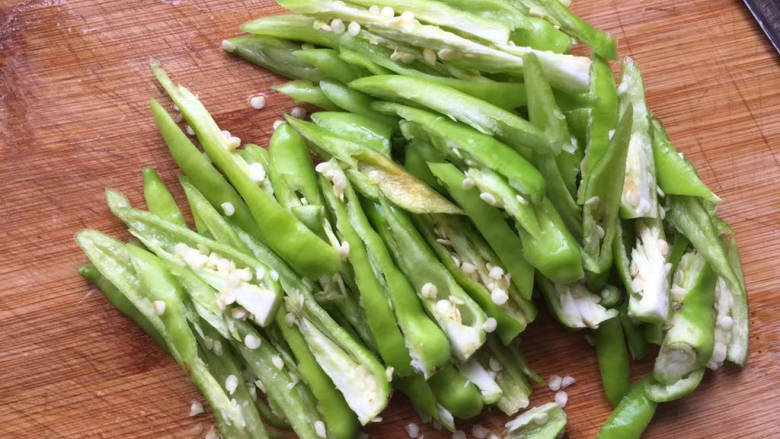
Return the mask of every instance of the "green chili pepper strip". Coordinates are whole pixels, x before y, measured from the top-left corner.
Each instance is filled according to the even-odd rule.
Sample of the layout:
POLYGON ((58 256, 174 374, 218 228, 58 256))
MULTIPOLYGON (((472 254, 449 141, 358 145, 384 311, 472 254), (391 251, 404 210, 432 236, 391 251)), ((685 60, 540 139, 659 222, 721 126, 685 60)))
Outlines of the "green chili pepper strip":
POLYGON ((443 264, 466 292, 476 301, 489 317, 495 318, 497 324, 496 331, 504 344, 511 342, 536 317, 536 309, 533 303, 522 298, 512 285, 510 277, 506 277, 498 259, 467 219, 442 215, 432 215, 425 217, 418 216, 414 218, 418 229, 443 264), (506 294, 509 298, 500 305, 494 302, 492 296, 494 289, 501 295, 506 294), (496 269, 502 273, 494 278, 496 269))
POLYGON ((233 247, 237 250, 248 253, 248 248, 241 242, 233 228, 228 224, 226 219, 219 214, 216 210, 196 187, 190 183, 189 179, 185 177, 181 177, 180 182, 184 191, 194 217, 198 218, 205 230, 214 240, 224 243, 233 247))
POLYGON ((633 107, 633 119, 631 137, 627 158, 625 175, 621 200, 621 215, 625 218, 638 218, 642 217, 655 218, 659 216, 657 196, 656 167, 654 161, 650 131, 649 112, 645 101, 644 86, 641 72, 636 64, 628 57, 624 59, 622 68, 621 83, 617 90, 619 99, 619 110, 622 115, 629 106, 633 107))
POLYGON ((287 122, 306 139, 321 157, 325 158, 336 157, 345 168, 352 169, 364 174, 378 186, 384 196, 397 205, 411 212, 420 213, 462 213, 457 207, 410 174, 386 156, 362 145, 334 135, 315 124, 288 117, 287 122))
POLYGON ((477 415, 482 411, 483 405, 482 397, 476 386, 472 383, 452 365, 447 365, 427 381, 436 396, 437 402, 456 417, 462 419, 468 419, 477 415))
POLYGON ((165 185, 162 181, 154 168, 148 167, 142 170, 144 186, 144 196, 148 209, 153 213, 171 222, 181 225, 186 226, 184 218, 173 197, 165 185))
POLYGON ((523 247, 519 237, 510 228, 497 208, 486 206, 479 196, 479 191, 474 188, 464 189, 463 184, 464 176, 455 166, 445 163, 429 163, 430 170, 446 187, 449 194, 464 210, 474 223, 476 227, 496 254, 506 270, 511 274, 512 283, 517 287, 521 297, 527 300, 531 299, 534 275, 533 267, 516 250, 523 247))
POLYGON ((486 349, 481 350, 478 355, 484 366, 489 367, 492 359, 500 364, 501 369, 496 372, 495 380, 502 390, 501 398, 497 401, 496 406, 509 417, 518 411, 528 406, 532 390, 526 378, 525 372, 527 365, 520 351, 514 346, 503 346, 501 341, 490 335, 486 343, 486 349))
POLYGON ((178 363, 182 366, 213 408, 221 431, 226 435, 239 438, 248 437, 240 426, 245 425, 243 417, 238 409, 232 405, 224 391, 208 370, 207 366, 197 354, 197 344, 194 336, 183 317, 183 308, 178 287, 153 256, 137 247, 126 245, 95 230, 85 230, 76 235, 76 240, 98 271, 123 295, 160 335, 165 342, 167 349, 178 363), (157 299, 165 302, 165 311, 161 316, 156 313, 153 304, 157 299))
POLYGON ((515 4, 520 3, 524 5, 531 11, 540 11, 555 24, 559 25, 561 30, 589 46, 594 52, 603 57, 609 59, 617 59, 617 42, 615 38, 608 34, 595 28, 589 23, 573 14, 563 3, 557 0, 516 0, 515 4))
POLYGON ((393 118, 378 113, 371 108, 372 98, 359 91, 348 87, 336 81, 328 80, 322 80, 319 84, 322 91, 330 101, 340 108, 350 112, 363 115, 383 124, 389 127, 394 127, 396 123, 393 118))
POLYGON ((446 268, 437 259, 410 219, 402 212, 383 201, 381 205, 373 202, 366 203, 365 207, 369 217, 391 252, 396 262, 413 286, 425 309, 437 322, 440 328, 447 334, 452 350, 456 357, 463 361, 469 358, 485 341, 484 323, 487 317, 482 309, 478 305, 459 285, 446 268))
POLYGON ((337 51, 333 49, 304 49, 293 52, 293 55, 302 61, 315 66, 325 77, 345 83, 349 82, 362 76, 368 76, 369 72, 364 69, 351 65, 340 58, 337 51))
POLYGON ((602 322, 594 332, 596 351, 604 391, 611 405, 615 407, 628 392, 630 385, 630 369, 627 351, 622 328, 619 317, 615 317, 602 322))
POLYGON ((374 108, 379 108, 383 111, 393 111, 406 120, 415 122, 431 141, 432 145, 456 161, 472 160, 478 164, 473 166, 483 166, 491 169, 509 179, 510 185, 533 202, 537 202, 544 196, 545 190, 544 178, 532 164, 508 146, 465 125, 450 121, 443 116, 399 104, 387 103, 376 103, 374 108))
POLYGON ((393 73, 400 75, 419 78, 443 86, 447 86, 505 109, 511 110, 526 104, 526 94, 524 84, 515 82, 502 82, 490 80, 486 78, 470 79, 460 79, 444 76, 438 76, 422 68, 428 64, 419 65, 415 63, 408 65, 391 59, 392 50, 378 45, 374 45, 367 41, 342 34, 339 41, 342 53, 346 50, 357 53, 374 63, 389 71, 375 72, 376 75, 383 75, 393 73))
POLYGON ((297 361, 297 368, 305 382, 309 387, 317 400, 317 409, 322 415, 325 421, 328 432, 333 438, 346 439, 354 437, 357 433, 359 426, 356 416, 350 409, 344 398, 336 389, 332 381, 317 363, 316 359, 309 349, 304 338, 297 329, 288 325, 284 318, 285 313, 281 310, 276 317, 276 324, 294 355, 297 361))
POLYGON ((524 119, 506 110, 447 86, 429 83, 423 79, 396 75, 379 75, 361 78, 350 83, 350 87, 376 97, 413 103, 424 106, 471 126, 484 133, 496 136, 501 140, 514 147, 528 148, 541 152, 559 152, 562 146, 556 143, 543 132, 524 119))
POLYGON ((674 276, 672 287, 672 300, 679 309, 673 315, 656 360, 653 375, 656 380, 664 384, 672 384, 692 372, 705 366, 712 355, 714 344, 715 320, 713 308, 717 276, 705 261, 704 257, 693 251, 684 255, 674 276))
MULTIPOLYGON (((208 366, 209 370, 217 381, 225 384, 231 375, 236 380, 236 386, 230 393, 230 397, 237 402, 237 406, 241 412, 246 422, 246 430, 250 438, 259 439, 271 437, 266 429, 255 402, 250 393, 248 386, 243 377, 242 370, 243 366, 237 355, 226 341, 219 354, 212 351, 203 343, 204 337, 208 337, 221 343, 222 336, 205 324, 200 326, 204 336, 199 338, 201 345, 200 353, 208 366)), ((248 385, 254 386, 254 382, 248 385)))
POLYGON ((648 342, 645 337, 642 330, 643 328, 634 322, 627 314, 625 304, 621 308, 619 317, 631 356, 634 360, 640 360, 646 356, 648 351, 648 342))
POLYGON ((625 169, 625 165, 632 122, 632 110, 630 106, 623 114, 605 153, 599 161, 587 171, 590 176, 582 196, 585 200, 583 208, 583 256, 585 269, 592 273, 599 274, 607 272, 612 265, 613 241, 616 236, 616 229, 620 227, 618 215, 625 169))
POLYGON ((698 387, 702 380, 706 369, 702 368, 691 372, 686 376, 675 382, 667 385, 656 382, 651 383, 646 387, 645 392, 649 399, 658 403, 673 401, 684 397, 691 393, 698 387))
POLYGON ((247 165, 243 160, 232 152, 225 137, 200 101, 184 87, 174 85, 159 65, 153 64, 152 68, 157 78, 180 109, 196 132, 201 143, 209 156, 228 178, 247 201, 248 206, 265 242, 300 273, 315 278, 338 271, 341 262, 335 250, 309 230, 288 211, 280 206, 272 197, 260 189, 241 165, 247 165))
MULTIPOLYGON (((395 264, 381 237, 371 226, 354 191, 349 186, 345 192, 345 207, 349 220, 365 246, 368 253, 368 259, 376 276, 390 298, 397 322, 405 338, 405 343, 411 357, 411 366, 425 377, 432 375, 435 370, 446 363, 450 356, 450 346, 446 336, 425 313, 416 293, 404 275, 395 264)), ((402 373, 404 368, 397 370, 402 373)))
POLYGON ((391 143, 392 129, 386 125, 371 118, 353 113, 324 111, 311 114, 311 119, 314 123, 336 135, 340 136, 357 143, 361 143, 383 154, 390 155, 391 143))
POLYGON ((627 395, 623 397, 597 435, 597 439, 639 439, 649 424, 656 410, 657 403, 646 397, 646 388, 652 382, 650 377, 644 377, 634 384, 627 395))
POLYGON ((294 53, 302 48, 299 44, 282 39, 266 36, 251 35, 231 38, 223 41, 222 48, 227 52, 240 57, 254 64, 258 65, 287 78, 312 81, 316 82, 327 76, 311 63, 299 59, 294 53))
POLYGON ((583 132, 585 144, 585 157, 582 163, 582 177, 578 191, 578 204, 584 204, 587 199, 584 193, 593 174, 592 170, 610 150, 610 132, 616 129, 618 121, 618 100, 616 87, 612 70, 605 60, 594 55, 591 66, 591 79, 589 95, 598 98, 592 108, 584 109, 583 113, 586 119, 586 128, 583 132))
POLYGON ((416 374, 405 377, 399 377, 393 380, 397 389, 401 391, 410 401, 414 409, 421 418, 429 417, 438 421, 444 425, 449 431, 454 431, 454 425, 450 416, 441 416, 439 407, 436 397, 430 385, 422 375, 416 374))
POLYGON ((663 125, 658 119, 652 118, 651 123, 653 154, 656 165, 657 178, 659 187, 667 194, 693 196, 700 197, 713 203, 718 203, 723 201, 711 191, 700 179, 692 163, 672 146, 663 125))
POLYGON ((271 86, 272 89, 288 96, 296 102, 302 102, 309 103, 326 110, 340 110, 339 106, 332 102, 325 94, 320 87, 307 80, 294 80, 279 85, 271 86))
POLYGON ((104 294, 111 304, 140 327, 146 333, 160 346, 167 350, 167 346, 163 337, 144 314, 140 312, 130 300, 114 285, 104 276, 103 276, 93 264, 88 264, 79 268, 79 275, 90 281, 104 294))
POLYGON ((164 139, 172 156, 182 171, 213 205, 219 206, 226 201, 233 206, 235 211, 230 220, 248 233, 257 237, 262 236, 245 202, 223 176, 197 148, 158 102, 152 99, 150 103, 158 128, 164 139))
POLYGON ((694 247, 707 261, 710 266, 725 282, 726 289, 730 293, 732 301, 730 312, 733 323, 727 356, 728 360, 739 365, 744 365, 747 356, 749 340, 749 321, 746 291, 740 275, 738 260, 733 265, 724 244, 709 215, 698 198, 672 195, 667 198, 669 209, 666 219, 674 225, 676 229, 686 236, 694 247))
POLYGON ((264 264, 231 247, 204 237, 186 228, 166 221, 148 212, 132 209, 124 195, 111 191, 107 191, 108 204, 111 212, 128 225, 131 233, 138 238, 149 248, 157 253, 162 251, 171 255, 182 265, 187 265, 192 269, 205 281, 220 291, 228 291, 235 296, 237 302, 253 314, 256 322, 262 326, 269 324, 280 302, 281 291, 276 281, 267 276, 262 279, 256 279, 254 272, 269 270, 264 264), (216 270, 212 262, 200 264, 203 259, 209 257, 198 248, 203 248, 228 263, 232 262, 239 269, 245 270, 252 274, 251 279, 247 281, 240 281, 236 287, 229 276, 216 270))
POLYGON ((541 406, 535 407, 528 410, 505 424, 506 431, 503 437, 506 439, 553 439, 563 436, 567 421, 567 417, 562 407, 556 403, 548 403, 541 406))
MULTIPOLYGON (((413 373, 412 360, 405 346, 404 338, 397 324, 387 296, 370 265, 369 258, 366 248, 351 223, 351 218, 344 203, 334 192, 334 185, 329 182, 326 177, 320 177, 320 185, 322 192, 325 196, 329 210, 336 220, 336 227, 344 245, 345 241, 348 245, 348 254, 347 258, 353 269, 358 290, 361 298, 360 302, 365 313, 367 322, 377 343, 379 352, 386 365, 393 367, 396 373, 403 376, 413 373)), ((348 184, 342 197, 352 189, 348 184)), ((338 166, 332 162, 326 162, 334 167, 338 166)), ((349 196, 354 200, 355 195, 351 192, 349 196)))
POLYGON ((268 36, 290 40, 296 40, 326 47, 336 47, 338 35, 331 32, 324 32, 314 27, 315 19, 311 17, 295 14, 281 14, 262 17, 245 23, 240 26, 241 30, 249 33, 268 36))
POLYGON ((339 57, 347 63, 363 68, 368 71, 373 75, 390 74, 393 72, 376 63, 371 59, 363 54, 346 48, 340 45, 339 50, 339 57))

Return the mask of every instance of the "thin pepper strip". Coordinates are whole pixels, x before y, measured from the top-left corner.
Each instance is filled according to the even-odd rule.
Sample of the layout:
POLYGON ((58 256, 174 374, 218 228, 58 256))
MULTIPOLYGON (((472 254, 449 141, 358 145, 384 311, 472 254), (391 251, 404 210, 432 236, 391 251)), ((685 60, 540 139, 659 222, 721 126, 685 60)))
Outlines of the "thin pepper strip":
POLYGON ((630 366, 622 327, 619 315, 601 323, 594 333, 594 338, 598 363, 604 391, 611 405, 615 407, 628 392, 630 385, 630 366))
POLYGON ((144 189, 144 196, 147 206, 150 211, 167 220, 180 225, 186 225, 184 218, 173 197, 166 186, 162 181, 154 168, 148 167, 142 170, 144 189))
POLYGON ((649 399, 646 395, 646 388, 652 382, 650 377, 645 377, 633 384, 628 394, 623 397, 606 422, 602 427, 596 437, 598 439, 639 439, 647 427, 655 413, 657 403, 649 399))
POLYGON ((189 123, 195 130, 199 140, 209 156, 226 175, 246 201, 250 211, 260 231, 262 240, 298 271, 314 278, 337 271, 340 265, 336 251, 311 232, 288 211, 284 209, 270 196, 257 187, 242 166, 243 160, 232 152, 225 137, 206 109, 194 95, 182 86, 176 86, 158 64, 153 64, 152 68, 156 77, 180 109, 189 123))
POLYGON ((285 83, 273 86, 271 88, 290 97, 296 102, 303 102, 312 104, 323 109, 333 111, 340 110, 340 107, 331 101, 325 94, 319 86, 307 80, 293 80, 285 83))
POLYGON ((295 56, 295 52, 301 49, 301 45, 287 40, 268 36, 256 35, 245 35, 228 39, 222 42, 222 47, 226 52, 240 57, 252 63, 263 67, 277 74, 293 79, 304 80, 316 82, 325 77, 319 68, 295 56))
POLYGON ((674 225, 677 230, 688 238, 695 249, 704 257, 715 272, 724 280, 726 289, 731 297, 730 317, 733 321, 727 355, 728 360, 739 365, 744 365, 748 353, 749 335, 749 324, 747 296, 744 284, 741 278, 737 260, 733 261, 729 256, 724 243, 715 227, 709 214, 702 205, 702 201, 694 197, 676 196, 672 195, 667 197, 668 209, 666 219, 674 225))

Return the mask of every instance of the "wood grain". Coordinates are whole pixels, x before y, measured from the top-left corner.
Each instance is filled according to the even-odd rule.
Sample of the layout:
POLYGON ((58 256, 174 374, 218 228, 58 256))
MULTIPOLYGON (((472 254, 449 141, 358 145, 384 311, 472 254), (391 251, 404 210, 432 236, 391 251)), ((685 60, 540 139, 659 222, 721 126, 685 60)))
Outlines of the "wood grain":
MULTIPOLYGON (((270 1, 42 0, 0 1, 0 237, 4 246, 0 255, 0 437, 37 438, 130 437, 138 438, 187 437, 195 425, 210 426, 211 418, 188 418, 189 402, 199 396, 168 357, 75 274, 85 259, 71 238, 79 229, 90 227, 122 237, 128 236, 104 206, 103 191, 107 186, 125 191, 134 202, 141 202, 141 167, 155 165, 168 183, 175 183, 175 168, 156 132, 148 108, 148 97, 162 97, 146 67, 150 57, 159 59, 175 79, 198 92, 219 123, 241 138, 265 145, 274 120, 293 103, 268 89, 282 79, 224 55, 217 44, 238 32, 237 26, 249 18, 279 11, 270 1), (259 112, 246 104, 249 95, 266 92, 270 107, 259 112)), ((694 161, 706 182, 725 200, 720 212, 735 227, 749 288, 753 334, 749 363, 742 371, 730 366, 706 377, 701 389, 689 398, 660 407, 646 438, 780 438, 780 390, 780 273, 775 260, 780 254, 780 67, 777 57, 739 0, 625 0, 578 0, 572 9, 619 38, 620 54, 633 56, 644 70, 650 107, 665 122, 673 142, 694 161)), ((568 438, 592 438, 610 411, 601 390, 593 352, 580 333, 566 333, 543 315, 522 338, 522 347, 541 375, 570 374, 578 380, 570 390, 568 438)), ((367 429, 373 437, 403 438, 403 424, 418 421, 406 401, 397 396, 381 423, 367 429)), ((499 432, 505 417, 487 412, 478 420, 499 432)), ((537 387, 533 404, 550 401, 551 391, 537 387)), ((426 438, 448 436, 424 427, 426 438)), ((636 365, 636 374, 647 369, 648 363, 636 365)))

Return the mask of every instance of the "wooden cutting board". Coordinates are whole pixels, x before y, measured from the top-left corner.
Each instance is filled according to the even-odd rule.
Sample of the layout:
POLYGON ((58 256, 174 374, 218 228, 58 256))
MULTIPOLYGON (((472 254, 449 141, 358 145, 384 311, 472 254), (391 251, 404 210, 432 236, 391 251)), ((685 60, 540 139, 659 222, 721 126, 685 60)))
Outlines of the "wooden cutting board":
MULTIPOLYGON (((174 362, 75 273, 86 260, 72 239, 77 231, 88 226, 123 238, 129 236, 104 206, 103 189, 109 187, 125 191, 136 204, 142 202, 141 167, 156 166, 167 182, 175 186, 176 172, 148 111, 148 97, 162 97, 146 66, 151 58, 158 58, 175 79, 197 92, 222 126, 246 141, 265 144, 280 113, 292 107, 290 100, 268 89, 282 79, 223 54, 219 41, 238 33, 238 25, 251 18, 281 11, 269 0, 235 0, 0 0, 0 240, 0 438, 189 437, 194 426, 211 426, 212 417, 188 417, 190 400, 201 399, 174 362), (269 107, 259 112, 247 105, 249 95, 267 93, 269 107)), ((737 0, 646 1, 575 0, 574 11, 618 37, 621 55, 631 55, 644 69, 650 108, 665 122, 673 143, 693 160, 705 181, 725 200, 720 213, 733 225, 742 254, 750 297, 752 333, 749 363, 743 370, 731 366, 707 375, 699 391, 683 400, 660 407, 646 438, 780 438, 780 324, 780 271, 775 260, 780 251, 780 62, 742 4, 737 0)), ((572 375, 578 382, 568 390, 568 438, 592 438, 608 416, 593 351, 581 332, 567 333, 543 315, 522 337, 522 348, 541 375, 572 375)), ((366 428, 373 437, 404 438, 403 425, 419 421, 406 400, 398 395, 384 415, 385 422, 366 428)), ((477 421, 500 433, 505 416, 486 412, 477 421)), ((552 391, 536 386, 532 404, 551 401, 552 391)), ((424 426, 425 438, 449 436, 424 426)), ((649 369, 647 361, 634 367, 637 375, 649 369)))

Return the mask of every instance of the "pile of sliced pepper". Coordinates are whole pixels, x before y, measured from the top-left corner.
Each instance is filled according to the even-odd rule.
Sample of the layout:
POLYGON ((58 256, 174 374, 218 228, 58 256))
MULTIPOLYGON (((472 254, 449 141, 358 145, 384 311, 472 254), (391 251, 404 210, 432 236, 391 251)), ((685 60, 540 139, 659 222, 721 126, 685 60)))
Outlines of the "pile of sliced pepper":
MULTIPOLYGON (((528 407, 532 381, 544 383, 530 368, 514 341, 535 318, 540 300, 564 327, 591 331, 607 400, 616 408, 597 437, 640 438, 659 404, 684 397, 700 385, 705 369, 746 362, 749 326, 746 289, 732 230, 716 215, 717 198, 699 178, 692 164, 671 145, 663 126, 647 107, 641 71, 633 60, 625 57, 618 85, 607 61, 618 58, 615 39, 576 16, 559 0, 348 0, 278 0, 294 14, 263 17, 241 26, 247 34, 223 41, 222 49, 292 80, 273 89, 323 110, 278 121, 267 149, 225 134, 195 94, 172 81, 155 61, 151 72, 181 113, 188 132, 153 98, 150 106, 163 140, 182 173, 180 181, 195 227, 191 227, 166 186, 152 167, 142 171, 146 211, 132 206, 123 194, 107 190, 108 206, 135 238, 127 244, 90 229, 75 237, 91 262, 78 272, 101 289, 111 303, 140 326, 183 367, 212 408, 223 438, 282 437, 288 429, 302 439, 356 437, 362 425, 379 421, 394 388, 407 395, 420 416, 455 431, 457 419, 470 419, 492 404, 510 417, 528 407), (652 373, 630 384, 630 361, 645 358, 651 344, 660 345, 652 373), (569 53, 576 40, 591 48, 591 58, 569 53)), ((563 433, 567 419, 562 404, 551 403, 527 410, 506 424, 505 438, 553 438, 563 433)))

